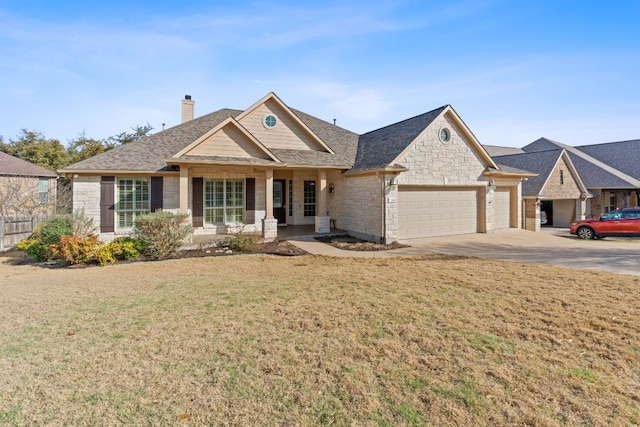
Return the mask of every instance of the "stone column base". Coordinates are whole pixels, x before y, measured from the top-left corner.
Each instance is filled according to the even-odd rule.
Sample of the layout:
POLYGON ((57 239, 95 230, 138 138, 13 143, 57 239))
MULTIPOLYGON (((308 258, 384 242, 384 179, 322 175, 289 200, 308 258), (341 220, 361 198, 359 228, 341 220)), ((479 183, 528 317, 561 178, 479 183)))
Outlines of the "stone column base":
POLYGON ((278 220, 275 218, 263 218, 262 221, 263 232, 262 235, 265 241, 274 241, 277 236, 277 228, 278 220))
POLYGON ((330 231, 330 217, 328 216, 323 217, 319 216, 315 216, 315 232, 318 233, 329 233, 330 231))

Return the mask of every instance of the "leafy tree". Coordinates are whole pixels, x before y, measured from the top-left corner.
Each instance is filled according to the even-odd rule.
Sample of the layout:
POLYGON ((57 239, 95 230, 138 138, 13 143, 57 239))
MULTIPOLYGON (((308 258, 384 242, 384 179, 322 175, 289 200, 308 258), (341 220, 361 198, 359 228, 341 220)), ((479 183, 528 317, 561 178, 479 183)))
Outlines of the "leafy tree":
POLYGON ((0 149, 2 151, 50 170, 55 171, 69 164, 70 157, 64 146, 57 139, 47 139, 39 132, 23 129, 17 140, 12 140, 8 143, 1 142, 0 149))
POLYGON ((107 138, 103 143, 108 147, 107 149, 126 144, 133 142, 148 136, 153 129, 151 125, 147 123, 146 125, 142 126, 136 126, 131 128, 133 132, 123 132, 114 136, 107 138))
POLYGON ((103 141, 96 140, 92 138, 87 137, 84 131, 74 140, 69 141, 69 145, 67 150, 69 157, 71 163, 75 163, 103 153, 113 147, 110 147, 103 141))

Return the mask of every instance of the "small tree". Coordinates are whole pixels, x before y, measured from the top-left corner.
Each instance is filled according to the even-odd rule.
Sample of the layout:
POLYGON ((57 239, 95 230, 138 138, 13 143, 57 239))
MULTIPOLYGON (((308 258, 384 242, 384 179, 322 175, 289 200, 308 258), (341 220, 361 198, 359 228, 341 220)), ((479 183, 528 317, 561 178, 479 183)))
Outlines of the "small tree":
POLYGON ((180 246, 185 239, 192 231, 192 227, 184 223, 188 215, 182 214, 175 214, 164 211, 156 211, 156 212, 139 216, 135 221, 134 226, 134 235, 145 243, 145 253, 153 258, 160 259, 169 258, 175 256, 180 246))

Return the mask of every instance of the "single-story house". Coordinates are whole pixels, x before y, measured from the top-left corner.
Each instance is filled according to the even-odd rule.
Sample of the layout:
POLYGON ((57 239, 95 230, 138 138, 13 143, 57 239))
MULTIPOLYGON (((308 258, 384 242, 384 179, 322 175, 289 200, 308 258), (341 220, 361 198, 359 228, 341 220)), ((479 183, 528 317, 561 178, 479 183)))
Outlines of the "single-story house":
POLYGON ((360 238, 384 242, 431 236, 466 233, 489 233, 498 228, 521 227, 521 181, 532 175, 525 172, 500 169, 451 106, 447 105, 409 119, 360 135, 290 107, 272 92, 244 110, 222 109, 194 119, 194 102, 189 95, 182 102, 182 124, 69 166, 60 171, 73 180, 73 209, 83 209, 99 225, 101 238, 107 240, 130 231, 137 216, 146 212, 163 209, 187 214, 196 234, 226 234, 240 230, 259 233, 266 239, 276 239, 279 226, 313 225, 317 233, 327 233, 332 226, 360 238))
POLYGON ((56 185, 57 173, 0 151, 0 217, 11 216, 46 215, 54 214, 56 205, 56 185))
MULTIPOLYGON (((587 201, 591 196, 581 179, 566 150, 561 148, 543 151, 525 152, 493 156, 493 160, 502 168, 506 166, 534 172, 537 176, 532 177, 523 183, 522 191, 524 218, 524 228, 533 231, 539 231, 540 223, 540 212, 544 211, 547 216, 547 224, 559 227, 567 227, 576 220, 585 218, 587 201)), ((498 150, 490 150, 494 153, 498 150)))
POLYGON ((526 152, 533 152, 560 148, 566 150, 580 177, 592 196, 586 206, 586 217, 592 217, 622 207, 638 206, 638 202, 640 198, 640 161, 640 140, 633 140, 572 147, 546 138, 541 138, 522 148, 526 152))

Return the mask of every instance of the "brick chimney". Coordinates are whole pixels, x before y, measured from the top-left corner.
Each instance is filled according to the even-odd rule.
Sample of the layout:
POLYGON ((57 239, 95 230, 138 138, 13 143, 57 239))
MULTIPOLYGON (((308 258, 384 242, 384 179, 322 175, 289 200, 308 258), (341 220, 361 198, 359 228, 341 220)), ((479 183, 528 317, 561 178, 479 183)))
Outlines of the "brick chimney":
POLYGON ((190 95, 185 95, 185 99, 182 102, 182 123, 188 122, 194 119, 194 108, 195 102, 192 100, 190 95))

